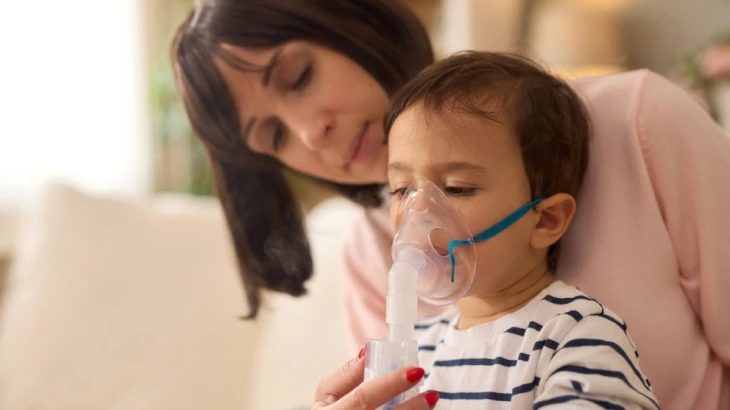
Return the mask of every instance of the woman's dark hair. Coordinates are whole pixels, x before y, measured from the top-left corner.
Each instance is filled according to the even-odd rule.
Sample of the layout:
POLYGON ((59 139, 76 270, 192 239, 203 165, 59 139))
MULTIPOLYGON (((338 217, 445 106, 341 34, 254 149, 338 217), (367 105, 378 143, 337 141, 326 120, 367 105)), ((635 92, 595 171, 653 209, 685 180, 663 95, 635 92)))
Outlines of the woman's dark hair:
MULTIPOLYGON (((454 110, 504 124, 517 136, 533 199, 563 193, 576 197, 587 169, 591 124, 589 115, 581 99, 567 83, 555 77, 526 57, 504 53, 467 51, 456 54, 425 69, 392 97, 386 112, 384 123, 386 137, 397 117, 410 107, 419 103, 428 114, 423 117, 427 119, 433 114, 448 118, 448 113, 454 110)), ((548 268, 555 273, 560 253, 560 242, 548 249, 548 268)))
MULTIPOLYGON (((275 159, 253 153, 245 145, 234 100, 214 64, 217 57, 238 69, 256 71, 262 69, 236 59, 226 53, 220 44, 244 47, 273 47, 294 40, 311 41, 341 53, 356 62, 375 78, 389 96, 433 61, 433 53, 424 27, 405 5, 396 0, 203 0, 179 27, 172 43, 171 55, 184 105, 193 129, 206 148, 214 175, 216 190, 225 212, 250 310, 248 319, 256 316, 261 304, 261 289, 269 289, 299 296, 306 292, 304 284, 312 275, 312 260, 301 209, 282 173, 282 165, 275 159)), ((381 205, 380 184, 348 185, 320 181, 363 206, 381 205)))

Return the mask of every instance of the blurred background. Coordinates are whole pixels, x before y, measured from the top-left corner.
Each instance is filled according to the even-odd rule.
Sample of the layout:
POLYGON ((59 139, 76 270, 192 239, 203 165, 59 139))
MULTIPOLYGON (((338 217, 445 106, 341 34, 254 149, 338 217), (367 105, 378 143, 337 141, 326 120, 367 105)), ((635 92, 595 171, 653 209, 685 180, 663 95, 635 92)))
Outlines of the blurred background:
MULTIPOLYGON (((22 203, 38 183, 46 179, 62 179, 91 192, 132 195, 171 190, 203 195, 213 192, 202 151, 192 135, 175 91, 168 55, 169 40, 175 27, 192 7, 192 0, 78 0, 67 2, 44 0, 37 2, 6 2, 4 16, 13 16, 0 26, 4 62, 0 68, 0 102, 4 127, 0 144, 0 203, 22 203)), ((728 81, 724 78, 708 81, 700 68, 693 65, 713 43, 730 42, 730 0, 523 0, 410 0, 406 1, 428 26, 439 57, 465 48, 518 52, 530 55, 570 77, 646 68, 671 77, 686 86, 714 86, 728 81)))
MULTIPOLYGON (((320 366, 291 355, 292 329, 303 326, 300 315, 324 315, 339 310, 339 271, 340 262, 330 252, 339 245, 355 208, 306 180, 291 177, 291 183, 308 211, 317 274, 311 288, 311 301, 319 294, 331 304, 290 304, 290 299, 273 295, 268 299, 271 314, 254 324, 237 320, 246 310, 224 224, 214 194, 204 152, 192 133, 174 87, 168 48, 173 31, 192 7, 192 0, 3 1, 0 25, 0 222, 0 409, 292 408, 306 402, 318 377, 356 352, 344 352, 339 320, 316 333, 336 342, 312 345, 307 355, 320 366), (272 404, 272 379, 292 386, 272 404), (326 198, 328 206, 314 208, 326 198)), ((407 0, 428 29, 439 58, 463 49, 518 52, 536 58, 567 79, 646 68, 667 76, 692 94, 724 128, 730 130, 730 0, 407 0)))

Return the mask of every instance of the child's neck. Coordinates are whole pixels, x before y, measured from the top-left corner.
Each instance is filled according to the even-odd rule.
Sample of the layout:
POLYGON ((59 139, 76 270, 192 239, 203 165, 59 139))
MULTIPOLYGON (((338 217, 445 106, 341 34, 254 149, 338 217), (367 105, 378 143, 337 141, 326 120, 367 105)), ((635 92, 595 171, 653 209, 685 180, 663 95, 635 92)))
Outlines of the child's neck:
POLYGON ((465 297, 456 303, 460 313, 460 318, 456 329, 466 329, 481 324, 494 321, 501 317, 518 310, 524 306, 539 293, 555 281, 554 275, 548 270, 546 265, 541 264, 533 269, 512 285, 496 294, 484 295, 476 295, 465 297))

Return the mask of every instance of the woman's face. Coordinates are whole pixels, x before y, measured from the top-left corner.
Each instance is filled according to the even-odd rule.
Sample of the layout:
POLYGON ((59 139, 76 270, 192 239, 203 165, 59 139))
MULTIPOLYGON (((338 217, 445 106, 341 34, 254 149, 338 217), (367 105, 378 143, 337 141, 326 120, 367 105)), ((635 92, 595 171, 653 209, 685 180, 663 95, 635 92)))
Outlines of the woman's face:
POLYGON ((218 70, 228 86, 237 107, 244 142, 254 152, 274 157, 290 168, 311 176, 340 183, 353 184, 380 183, 387 181, 387 147, 384 143, 383 117, 388 98, 386 92, 372 76, 352 60, 339 53, 312 43, 301 41, 293 41, 270 49, 255 49, 223 45, 224 49, 239 59, 266 68, 255 72, 246 72, 235 69, 220 59, 215 61, 218 70))

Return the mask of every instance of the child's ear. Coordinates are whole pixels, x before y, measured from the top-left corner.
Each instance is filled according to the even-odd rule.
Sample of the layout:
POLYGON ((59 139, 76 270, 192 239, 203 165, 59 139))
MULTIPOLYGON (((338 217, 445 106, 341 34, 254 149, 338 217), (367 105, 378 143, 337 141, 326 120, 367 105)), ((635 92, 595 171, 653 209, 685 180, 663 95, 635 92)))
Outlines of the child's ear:
POLYGON ((538 249, 545 249, 556 243, 562 237, 569 226, 574 216, 576 209, 576 203, 574 198, 568 194, 561 193, 552 196, 539 203, 535 208, 538 214, 537 222, 530 243, 533 248, 538 249))

